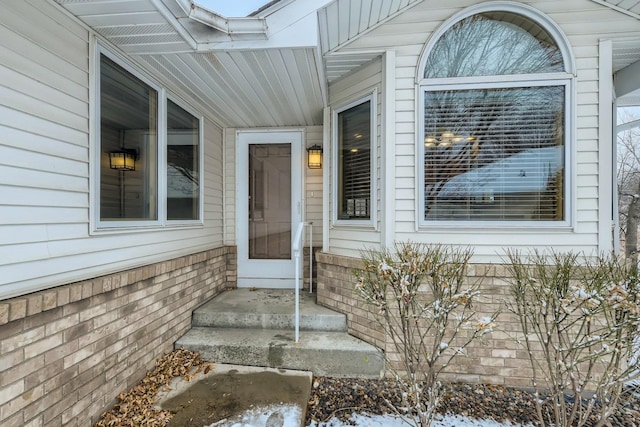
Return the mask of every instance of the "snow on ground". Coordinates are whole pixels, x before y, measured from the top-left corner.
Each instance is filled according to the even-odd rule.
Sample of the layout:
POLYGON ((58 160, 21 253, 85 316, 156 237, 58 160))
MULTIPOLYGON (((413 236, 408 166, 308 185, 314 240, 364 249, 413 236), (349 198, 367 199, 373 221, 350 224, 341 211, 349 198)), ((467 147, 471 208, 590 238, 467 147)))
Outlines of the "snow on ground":
MULTIPOLYGON (((276 405, 267 407, 256 407, 232 418, 219 421, 210 425, 209 427, 299 427, 302 410, 296 405, 276 405)), ((365 427, 406 427, 412 425, 393 415, 369 415, 354 413, 350 419, 350 423, 345 423, 336 418, 320 423, 311 423, 312 427, 345 427, 355 425, 365 427)), ((432 427, 525 427, 520 424, 514 424, 507 422, 497 422, 493 420, 478 420, 456 415, 447 415, 433 423, 432 427)))
MULTIPOLYGON (((432 424, 433 427, 522 427, 522 424, 512 424, 508 422, 500 423, 493 420, 478 420, 456 415, 447 415, 432 424)), ((356 426, 369 427, 406 427, 412 425, 405 422, 396 416, 390 415, 371 415, 355 414, 350 418, 356 426)), ((344 423, 334 418, 322 424, 312 424, 312 426, 323 427, 341 427, 354 425, 344 423)))

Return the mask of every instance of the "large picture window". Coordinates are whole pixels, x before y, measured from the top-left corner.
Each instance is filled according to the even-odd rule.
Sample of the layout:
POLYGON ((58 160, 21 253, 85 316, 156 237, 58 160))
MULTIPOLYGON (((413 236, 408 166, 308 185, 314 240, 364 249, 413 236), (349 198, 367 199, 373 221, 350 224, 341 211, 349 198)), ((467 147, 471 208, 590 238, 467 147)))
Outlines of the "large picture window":
POLYGON ((372 104, 371 96, 365 100, 361 100, 342 109, 337 110, 336 114, 337 130, 337 142, 336 146, 337 158, 337 220, 354 221, 371 221, 372 199, 372 104))
POLYGON ((520 221, 553 222, 566 221, 567 181, 567 112, 570 77, 566 72, 561 50, 550 34, 532 19, 516 13, 490 11, 473 15, 459 21, 448 29, 435 43, 426 59, 421 87, 421 143, 423 184, 422 189, 422 218, 425 223, 436 221, 520 221))
POLYGON ((97 142, 99 156, 98 189, 99 197, 96 216, 97 228, 130 227, 201 221, 201 119, 166 97, 164 90, 99 48, 98 73, 99 100, 98 111, 99 132, 97 142))

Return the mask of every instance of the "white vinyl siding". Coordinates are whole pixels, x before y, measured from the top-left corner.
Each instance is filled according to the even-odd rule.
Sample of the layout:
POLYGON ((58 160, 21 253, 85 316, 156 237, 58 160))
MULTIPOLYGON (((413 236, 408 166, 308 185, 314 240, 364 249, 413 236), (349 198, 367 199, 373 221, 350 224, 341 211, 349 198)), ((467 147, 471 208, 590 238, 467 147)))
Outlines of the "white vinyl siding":
MULTIPOLYGON (((206 114, 204 124, 204 227, 89 236, 89 32, 49 2, 29 0, 3 3, 0 19, 0 92, 11 96, 0 96, 0 299, 6 298, 197 252, 222 246, 222 132, 206 114)), ((175 87, 164 82, 172 94, 188 103, 192 101, 175 87)))
MULTIPOLYGON (((371 167, 372 185, 374 192, 371 202, 371 214, 372 220, 367 225, 357 224, 350 224, 346 221, 336 221, 329 230, 329 248, 332 253, 344 255, 357 256, 364 247, 379 247, 381 240, 379 217, 380 219, 380 156, 382 96, 382 62, 379 58, 363 66, 356 71, 332 83, 329 88, 330 106, 335 109, 349 104, 373 93, 377 96, 371 96, 372 103, 371 107, 375 114, 374 127, 371 137, 371 148, 373 152, 371 167)), ((337 198, 333 188, 330 197, 330 208, 324 213, 331 218, 337 218, 335 202, 337 198)), ((333 165, 329 171, 331 183, 335 183, 333 165)), ((337 154, 332 152, 332 157, 337 154)))
MULTIPOLYGON (((574 116, 574 155, 572 161, 572 213, 574 228, 565 230, 541 229, 522 229, 512 230, 497 228, 482 230, 433 228, 417 234, 417 171, 416 158, 417 130, 416 70, 421 53, 434 31, 455 14, 478 2, 470 0, 461 0, 454 3, 436 2, 421 2, 341 49, 341 53, 357 53, 387 48, 396 50, 396 111, 395 202, 396 217, 394 235, 396 240, 473 245, 479 261, 497 261, 505 246, 524 249, 553 247, 558 250, 571 250, 589 253, 607 248, 598 246, 599 217, 605 220, 610 216, 610 212, 599 212, 598 149, 599 133, 611 130, 598 128, 599 72, 598 43, 600 39, 614 38, 619 35, 640 37, 637 20, 586 0, 546 1, 530 1, 524 2, 548 15, 567 36, 574 56, 577 70, 574 116)), ((352 245, 361 246, 367 242, 362 239, 352 245)))
MULTIPOLYGON (((305 216, 304 221, 313 222, 313 243, 314 247, 322 246, 322 241, 323 219, 324 214, 323 209, 323 169, 311 169, 305 166, 304 168, 305 174, 305 187, 304 194, 305 216)), ((308 147, 316 144, 322 146, 323 142, 322 126, 306 127, 306 137, 305 146, 308 147)), ((306 150, 304 155, 305 157, 304 162, 306 166, 306 150)), ((307 237, 305 235, 305 244, 309 244, 306 241, 307 237)))

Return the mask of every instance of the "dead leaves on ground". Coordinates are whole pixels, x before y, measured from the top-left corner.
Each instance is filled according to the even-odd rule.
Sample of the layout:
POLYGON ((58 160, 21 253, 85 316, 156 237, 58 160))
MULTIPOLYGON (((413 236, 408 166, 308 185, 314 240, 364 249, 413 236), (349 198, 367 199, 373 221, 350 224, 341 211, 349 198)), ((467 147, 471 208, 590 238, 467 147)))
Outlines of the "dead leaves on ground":
POLYGON ((127 392, 119 393, 118 398, 118 403, 110 410, 104 413, 94 427, 136 427, 140 426, 155 427, 164 427, 173 416, 170 412, 154 408, 157 392, 161 390, 165 391, 170 389, 170 383, 174 377, 182 377, 188 382, 201 372, 208 373, 213 365, 209 362, 202 360, 198 353, 183 349, 178 349, 157 360, 156 365, 137 385, 127 392))

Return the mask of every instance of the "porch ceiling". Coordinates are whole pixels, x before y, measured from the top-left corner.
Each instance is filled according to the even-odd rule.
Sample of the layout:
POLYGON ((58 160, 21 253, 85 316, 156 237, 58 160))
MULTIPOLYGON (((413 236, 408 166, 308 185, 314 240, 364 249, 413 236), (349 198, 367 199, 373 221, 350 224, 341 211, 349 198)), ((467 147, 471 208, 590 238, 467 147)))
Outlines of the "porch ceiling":
POLYGON ((629 39, 625 40, 613 40, 613 65, 615 76, 614 80, 618 97, 617 102, 618 106, 640 106, 640 39, 629 39))
MULTIPOLYGON (((151 72, 173 83, 177 90, 187 94, 197 101, 197 107, 204 111, 221 127, 266 127, 318 125, 322 123, 323 95, 317 63, 317 49, 313 46, 276 46, 268 46, 257 49, 233 48, 229 44, 246 42, 252 39, 264 43, 264 34, 223 31, 189 18, 177 0, 54 0, 59 4, 151 72), (224 48, 216 48, 216 44, 224 44, 224 48)), ((257 18, 238 18, 239 20, 261 20, 257 18)))
MULTIPOLYGON (((640 76, 628 78, 630 74, 637 74, 634 70, 640 70, 640 39, 636 38, 613 39, 613 70, 616 75, 616 81, 617 90, 623 90, 620 86, 620 80, 624 79, 624 94, 617 100, 619 106, 640 106, 640 76), (634 73, 630 73, 633 69, 634 73)), ((591 0, 594 2, 640 20, 640 0, 591 0)))
POLYGON ((218 51, 203 53, 184 53, 153 55, 139 55, 136 59, 173 83, 200 103, 200 107, 210 111, 221 127, 259 127, 308 126, 322 124, 323 99, 313 49, 275 49, 248 51, 218 51))

